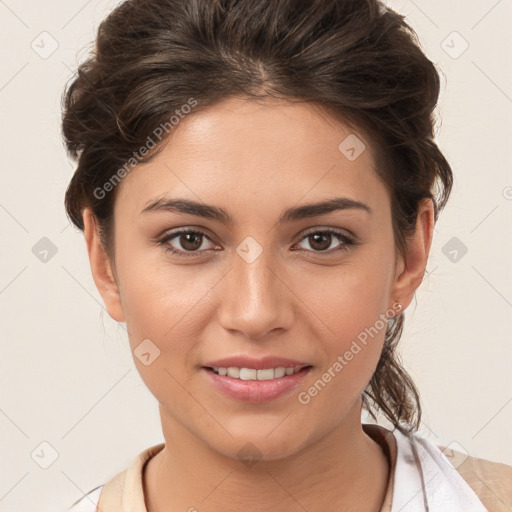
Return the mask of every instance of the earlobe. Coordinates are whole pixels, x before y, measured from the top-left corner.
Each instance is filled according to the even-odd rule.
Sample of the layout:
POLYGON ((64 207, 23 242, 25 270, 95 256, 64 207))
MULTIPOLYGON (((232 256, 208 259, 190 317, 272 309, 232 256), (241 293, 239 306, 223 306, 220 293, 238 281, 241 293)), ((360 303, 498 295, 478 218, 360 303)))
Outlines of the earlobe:
POLYGON ((115 320, 121 323, 125 321, 118 285, 116 281, 111 262, 101 242, 96 218, 89 208, 85 208, 83 212, 84 234, 87 246, 91 270, 95 284, 102 297, 109 315, 115 320))
POLYGON ((398 266, 398 270, 393 289, 393 296, 399 299, 404 311, 411 302, 417 289, 423 280, 432 240, 435 221, 434 216, 434 207, 432 199, 423 199, 419 205, 415 231, 407 239, 407 247, 405 256, 398 266))

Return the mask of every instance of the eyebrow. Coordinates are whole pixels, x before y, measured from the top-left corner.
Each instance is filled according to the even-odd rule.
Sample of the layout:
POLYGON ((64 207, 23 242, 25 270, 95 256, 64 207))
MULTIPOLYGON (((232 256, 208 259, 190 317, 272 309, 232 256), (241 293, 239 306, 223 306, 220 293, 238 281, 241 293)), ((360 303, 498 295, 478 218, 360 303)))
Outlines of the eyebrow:
MULTIPOLYGON (((194 201, 183 199, 175 199, 164 196, 154 200, 150 200, 140 214, 161 211, 172 211, 178 213, 188 214, 216 220, 227 225, 233 225, 234 221, 230 214, 225 210, 221 208, 194 201)), ((280 217, 278 223, 292 222, 325 214, 338 210, 345 210, 354 209, 364 211, 371 215, 373 210, 367 205, 359 201, 344 197, 336 197, 320 202, 307 204, 285 210, 280 217)))

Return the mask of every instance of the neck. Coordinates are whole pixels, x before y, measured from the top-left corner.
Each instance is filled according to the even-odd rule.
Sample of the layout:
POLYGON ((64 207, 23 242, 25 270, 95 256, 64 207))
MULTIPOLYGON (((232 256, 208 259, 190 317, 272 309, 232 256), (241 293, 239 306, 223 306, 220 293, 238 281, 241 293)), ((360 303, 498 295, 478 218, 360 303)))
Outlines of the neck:
POLYGON ((213 512, 220 510, 231 512, 242 510, 261 512, 276 509, 284 511, 317 510, 350 510, 354 512, 379 511, 385 496, 389 474, 388 461, 380 446, 364 432, 360 419, 361 405, 358 401, 340 425, 319 440, 310 444, 304 449, 279 460, 258 460, 253 464, 245 464, 238 460, 218 453, 161 410, 165 448, 147 462, 143 477, 144 493, 148 512, 162 512, 170 510, 213 512))

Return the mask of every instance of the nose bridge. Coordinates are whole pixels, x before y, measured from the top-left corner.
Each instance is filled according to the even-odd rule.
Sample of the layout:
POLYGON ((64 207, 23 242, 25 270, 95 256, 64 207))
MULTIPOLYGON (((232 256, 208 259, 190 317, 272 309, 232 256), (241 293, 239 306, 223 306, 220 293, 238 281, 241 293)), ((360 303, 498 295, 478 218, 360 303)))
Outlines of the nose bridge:
POLYGON ((224 328, 228 330, 238 330, 253 339, 260 339, 273 330, 279 328, 288 328, 292 318, 292 306, 283 292, 283 285, 274 273, 275 264, 272 260, 272 254, 270 249, 260 249, 250 240, 240 244, 234 257, 232 270, 228 273, 221 304, 221 311, 220 320, 224 328))

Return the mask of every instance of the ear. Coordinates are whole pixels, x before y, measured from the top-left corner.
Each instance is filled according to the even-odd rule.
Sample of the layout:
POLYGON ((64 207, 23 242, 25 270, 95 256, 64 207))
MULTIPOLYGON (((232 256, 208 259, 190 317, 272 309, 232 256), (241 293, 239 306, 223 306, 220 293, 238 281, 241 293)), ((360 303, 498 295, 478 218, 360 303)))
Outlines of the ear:
POLYGON ((417 289, 421 283, 423 279, 430 250, 435 222, 434 215, 434 207, 432 199, 423 199, 419 205, 415 231, 406 239, 406 252, 405 257, 399 256, 395 280, 393 287, 393 295, 390 299, 399 301, 402 306, 402 310, 405 310, 411 302, 417 289))
POLYGON ((89 208, 85 208, 83 214, 84 232, 92 274, 97 288, 102 297, 109 315, 116 321, 121 322, 125 321, 119 290, 112 267, 110 260, 101 242, 99 234, 97 219, 89 208))

